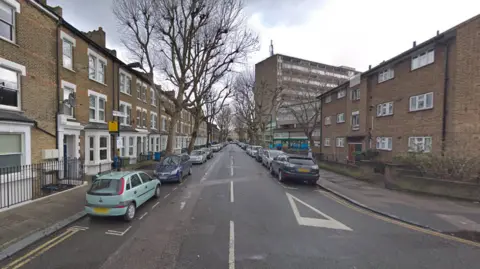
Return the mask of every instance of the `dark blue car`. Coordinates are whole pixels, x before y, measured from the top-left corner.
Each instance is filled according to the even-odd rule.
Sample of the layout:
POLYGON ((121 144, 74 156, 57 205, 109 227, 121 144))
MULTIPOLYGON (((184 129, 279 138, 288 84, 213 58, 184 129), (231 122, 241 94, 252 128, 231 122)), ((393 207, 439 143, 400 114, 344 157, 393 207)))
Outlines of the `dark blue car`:
POLYGON ((173 155, 165 157, 165 159, 159 163, 157 165, 154 171, 154 176, 162 182, 162 183, 167 182, 176 182, 181 183, 185 177, 192 174, 192 163, 188 155, 183 154, 181 155, 173 155))

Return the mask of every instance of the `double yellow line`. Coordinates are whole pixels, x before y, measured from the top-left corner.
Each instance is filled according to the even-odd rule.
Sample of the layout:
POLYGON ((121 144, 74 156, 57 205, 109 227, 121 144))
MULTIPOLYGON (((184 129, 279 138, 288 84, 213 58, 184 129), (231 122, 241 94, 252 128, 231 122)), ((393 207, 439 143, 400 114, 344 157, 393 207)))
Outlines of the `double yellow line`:
POLYGON ((334 201, 362 214, 370 216, 377 219, 403 227, 408 229, 438 237, 448 240, 457 242, 480 248, 480 243, 445 234, 431 230, 423 228, 393 219, 377 214, 371 212, 367 210, 353 205, 337 197, 330 193, 322 191, 318 191, 323 195, 334 201))
POLYGON ((32 250, 23 256, 13 261, 1 269, 17 269, 25 265, 34 259, 65 240, 69 238, 79 231, 79 229, 69 228, 64 232, 32 250))

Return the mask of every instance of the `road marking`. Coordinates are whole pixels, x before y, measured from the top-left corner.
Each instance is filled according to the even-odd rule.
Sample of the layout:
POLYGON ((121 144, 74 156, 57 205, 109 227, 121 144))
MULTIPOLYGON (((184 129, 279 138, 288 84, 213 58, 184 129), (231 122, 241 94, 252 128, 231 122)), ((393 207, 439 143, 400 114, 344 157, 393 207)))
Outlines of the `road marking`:
POLYGON ((353 205, 337 197, 332 194, 320 191, 319 192, 326 197, 336 202, 362 214, 367 215, 372 217, 389 223, 422 233, 427 234, 438 237, 448 240, 457 242, 480 248, 480 243, 468 240, 453 236, 430 230, 409 224, 393 219, 376 214, 371 212, 367 210, 353 205))
POLYGON ((148 213, 149 212, 145 212, 142 216, 139 217, 139 220, 142 220, 148 213))
POLYGON ((284 188, 285 189, 296 190, 299 188, 291 187, 287 186, 280 182, 274 178, 274 181, 284 188))
MULTIPOLYGON (((208 168, 204 175, 201 179, 200 182, 201 182, 205 181, 207 177, 210 172, 220 159, 220 158, 218 155, 217 157, 214 161, 208 168)), ((222 154, 223 156, 223 153, 222 154)))
POLYGON ((72 226, 67 229, 74 230, 79 230, 84 231, 88 229, 89 229, 89 227, 79 226, 72 226))
POLYGON ((105 233, 105 234, 118 236, 122 236, 126 234, 131 228, 133 226, 129 226, 127 229, 122 232, 113 230, 109 230, 106 232, 105 233))
POLYGON ((234 201, 234 194, 233 185, 233 181, 230 181, 230 202, 233 203, 234 201))
POLYGON ((178 188, 176 186, 172 191, 174 191, 178 188))
POLYGON ((293 211, 296 219, 299 225, 316 227, 334 229, 352 231, 352 229, 315 208, 294 196, 286 192, 287 197, 289 201, 293 211), (302 204, 323 217, 325 219, 305 217, 300 216, 300 214, 296 205, 296 201, 302 204))
POLYGON ((180 210, 183 210, 184 206, 185 208, 186 203, 184 200, 182 203, 181 201, 180 210))
POLYGON ((153 209, 157 206, 158 206, 160 202, 158 202, 154 204, 151 209, 153 209))
POLYGON ((166 195, 164 197, 165 200, 170 194, 170 193, 166 195))
POLYGON ((230 176, 233 177, 234 173, 233 160, 233 156, 231 156, 231 160, 230 171, 230 176))
POLYGON ((25 255, 15 260, 9 264, 2 268, 5 269, 15 269, 19 268, 23 266, 50 249, 55 246, 74 235, 76 233, 80 231, 79 229, 67 229, 66 231, 39 246, 25 255))
POLYGON ((234 269, 235 267, 235 245, 234 238, 235 240, 234 229, 234 222, 232 221, 230 221, 230 227, 229 246, 229 269, 234 269))

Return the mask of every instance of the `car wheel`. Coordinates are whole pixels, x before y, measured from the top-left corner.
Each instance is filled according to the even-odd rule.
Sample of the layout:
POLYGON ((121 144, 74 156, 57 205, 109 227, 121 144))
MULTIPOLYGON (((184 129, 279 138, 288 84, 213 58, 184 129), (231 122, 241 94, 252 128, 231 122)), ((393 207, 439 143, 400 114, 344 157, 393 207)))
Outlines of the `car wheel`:
POLYGON ((156 187, 154 196, 157 200, 160 196, 160 188, 157 184, 157 187, 156 187))
POLYGON ((279 182, 283 182, 284 181, 281 169, 278 174, 278 180, 279 182))
POLYGON ((178 183, 182 183, 183 181, 183 176, 184 175, 180 174, 178 179, 178 183))
POLYGON ((188 175, 192 175, 192 168, 190 166, 189 170, 188 175))
POLYGON ((135 216, 136 210, 135 205, 134 203, 130 203, 127 208, 127 210, 124 216, 124 220, 127 221, 132 221, 135 216))

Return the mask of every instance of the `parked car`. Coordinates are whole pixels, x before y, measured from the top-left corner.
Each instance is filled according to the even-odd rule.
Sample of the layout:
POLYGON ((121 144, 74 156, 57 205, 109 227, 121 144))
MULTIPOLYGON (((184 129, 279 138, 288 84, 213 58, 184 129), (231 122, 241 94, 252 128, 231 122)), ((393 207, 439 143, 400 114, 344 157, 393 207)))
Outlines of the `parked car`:
POLYGON ((261 148, 260 147, 257 151, 255 156, 254 156, 257 162, 261 162, 262 160, 263 153, 265 149, 261 148))
POLYGON ((274 158, 279 155, 284 153, 283 151, 275 150, 264 150, 262 157, 262 165, 263 165, 268 168, 270 168, 271 163, 273 159, 274 158))
POLYGON ((154 176, 159 179, 162 183, 165 182, 182 182, 185 177, 192 174, 192 163, 189 156, 185 154, 180 155, 173 155, 165 157, 165 159, 159 163, 157 165, 154 171, 154 176))
POLYGON ((213 152, 217 152, 221 150, 221 149, 220 145, 216 144, 212 145, 211 147, 213 151, 213 152))
POLYGON ((257 153, 258 150, 261 149, 261 146, 252 146, 250 150, 250 154, 248 154, 252 157, 255 157, 257 153))
POLYGON ((214 155, 213 156, 213 152, 211 148, 203 147, 205 148, 200 148, 200 150, 205 151, 207 154, 207 159, 211 159, 214 155))
POLYGON ((157 179, 151 177, 147 174, 141 171, 122 171, 120 172, 113 172, 101 175, 94 180, 90 188, 86 194, 85 212, 89 215, 94 216, 123 216, 125 220, 129 221, 133 219, 137 208, 153 197, 159 198, 161 182, 157 179))
POLYGON ((277 175, 279 181, 282 182, 288 179, 300 181, 306 181, 310 184, 314 185, 317 181, 319 176, 319 168, 312 159, 306 156, 300 155, 292 155, 284 153, 274 157, 269 170, 272 175, 277 175))
POLYGON ((245 151, 247 155, 250 155, 251 151, 251 147, 253 146, 247 145, 245 151))
POLYGON ((202 150, 195 150, 191 152, 189 156, 192 163, 193 164, 202 164, 206 162, 207 160, 207 152, 206 152, 202 150))

